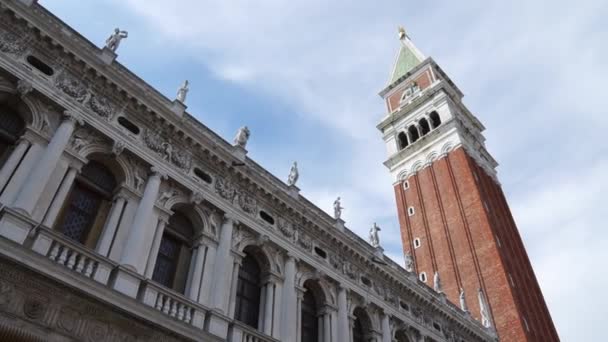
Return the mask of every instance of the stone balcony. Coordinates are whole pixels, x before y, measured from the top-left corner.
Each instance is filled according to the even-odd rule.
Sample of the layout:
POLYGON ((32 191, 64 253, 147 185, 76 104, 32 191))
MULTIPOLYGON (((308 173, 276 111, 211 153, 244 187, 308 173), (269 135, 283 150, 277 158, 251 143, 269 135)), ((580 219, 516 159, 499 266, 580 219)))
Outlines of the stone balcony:
POLYGON ((32 226, 22 214, 9 208, 1 208, 0 216, 15 223, 20 222, 25 230, 30 227, 25 241, 19 242, 0 234, 0 259, 8 259, 40 274, 51 281, 62 283, 73 289, 74 293, 83 292, 90 298, 104 302, 118 310, 125 311, 135 320, 145 320, 185 339, 212 341, 247 342, 279 342, 277 340, 185 297, 185 296, 132 272, 137 284, 136 297, 131 297, 116 289, 115 281, 117 272, 130 272, 115 262, 83 246, 44 226, 32 226))

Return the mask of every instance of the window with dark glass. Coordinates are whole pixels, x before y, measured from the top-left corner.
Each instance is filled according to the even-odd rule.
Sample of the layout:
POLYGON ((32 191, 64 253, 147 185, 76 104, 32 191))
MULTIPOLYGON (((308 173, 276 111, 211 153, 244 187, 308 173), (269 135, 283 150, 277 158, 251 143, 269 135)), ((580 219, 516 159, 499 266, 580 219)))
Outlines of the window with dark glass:
POLYGON ((398 135, 399 150, 400 149, 402 149, 408 146, 408 139, 406 134, 404 133, 406 132, 400 132, 398 135))
POLYGON ((302 300, 301 319, 301 342, 318 342, 319 331, 317 315, 317 307, 314 295, 308 288, 304 295, 302 300))
POLYGON ((435 111, 434 111, 430 113, 429 118, 431 122, 431 126, 433 129, 438 127, 441 123, 441 120, 437 112, 435 111))
POLYGON ((89 247, 93 247, 104 223, 109 209, 112 193, 116 186, 116 181, 112 173, 102 164, 96 161, 92 161, 83 167, 82 171, 75 181, 59 219, 56 225, 56 229, 72 240, 76 241, 89 247))
POLYGON ((428 121, 427 122, 426 118, 422 118, 421 120, 420 118, 419 124, 422 130, 421 135, 425 135, 430 132, 430 129, 428 121))
POLYGON ((167 287, 184 294, 187 276, 187 273, 189 269, 191 256, 189 246, 192 240, 194 233, 193 226, 189 218, 184 214, 178 211, 171 216, 162 236, 156 261, 152 277, 153 280, 167 287))
POLYGON ((0 168, 9 156, 18 139, 22 134, 25 127, 25 124, 22 118, 18 115, 16 111, 5 105, 0 105, 0 168))
POLYGON ((356 317, 353 327, 353 342, 366 342, 365 339, 365 335, 362 323, 360 318, 356 317))
POLYGON ((238 277, 235 312, 235 319, 257 329, 258 327, 258 322, 261 288, 261 280, 260 276, 261 270, 257 261, 251 255, 246 255, 243 259, 239 272, 238 277))

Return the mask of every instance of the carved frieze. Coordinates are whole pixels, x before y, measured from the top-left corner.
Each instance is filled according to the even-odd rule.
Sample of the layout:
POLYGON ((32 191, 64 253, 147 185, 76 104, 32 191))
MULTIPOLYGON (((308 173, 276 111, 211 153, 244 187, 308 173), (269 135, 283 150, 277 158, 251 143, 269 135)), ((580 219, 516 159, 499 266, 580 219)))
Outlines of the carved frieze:
POLYGON ((308 251, 311 251, 312 249, 312 241, 310 237, 303 233, 301 233, 297 235, 297 244, 302 248, 308 251))
POLYGON ((105 98, 98 95, 92 95, 88 101, 88 105, 91 110, 103 118, 108 120, 112 118, 112 117, 115 112, 115 110, 110 101, 105 98))
POLYGON ((16 55, 21 55, 26 49, 27 44, 25 36, 19 36, 13 33, 9 32, 5 32, 0 35, 0 51, 16 55))
POLYGON ((70 141, 70 148, 76 152, 81 152, 85 147, 96 144, 103 144, 105 141, 105 139, 91 130, 85 127, 81 127, 73 134, 70 141))
POLYGON ((279 218, 277 224, 279 231, 286 237, 290 239, 294 237, 295 235, 295 230, 294 225, 290 222, 282 218, 279 218))
POLYGON ((88 90, 88 86, 82 81, 72 76, 66 72, 62 72, 57 78, 55 82, 56 87, 63 91, 67 95, 73 98, 77 101, 82 103, 87 99, 89 95, 88 90))
POLYGON ((145 129, 143 136, 143 140, 147 147, 161 156, 165 160, 184 170, 189 170, 192 164, 192 158, 190 154, 186 152, 175 149, 173 144, 164 140, 160 133, 151 129, 145 129))
POLYGON ((226 200, 232 203, 236 194, 236 191, 234 186, 231 182, 220 177, 217 177, 216 180, 215 185, 215 189, 216 193, 226 200))
POLYGON ((238 203, 241 209, 247 213, 251 214, 255 214, 257 211, 257 202, 255 198, 250 196, 247 194, 242 193, 238 195, 238 203))

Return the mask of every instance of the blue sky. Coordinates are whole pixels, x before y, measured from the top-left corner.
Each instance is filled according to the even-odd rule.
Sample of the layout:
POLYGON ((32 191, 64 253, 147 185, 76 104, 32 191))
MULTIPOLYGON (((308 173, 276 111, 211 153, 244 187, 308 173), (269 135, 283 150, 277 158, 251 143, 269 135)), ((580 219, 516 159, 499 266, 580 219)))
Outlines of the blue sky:
POLYGON ((348 227, 365 237, 369 226, 376 220, 383 228, 381 239, 387 253, 402 264, 396 212, 389 173, 382 164, 386 157, 380 133, 375 128, 386 108, 377 93, 386 85, 398 46, 396 27, 403 24, 420 50, 437 61, 466 95, 464 101, 486 127, 487 147, 500 164, 498 172, 562 341, 603 341, 608 315, 608 263, 608 210, 603 194, 608 192, 608 145, 604 136, 608 129, 604 79, 608 74, 608 30, 605 20, 608 16, 608 4, 605 0, 555 1, 420 1, 232 0, 226 1, 188 0, 172 1, 150 0, 40 0, 43 5, 100 47, 114 27, 129 30, 129 38, 120 45, 118 60, 171 99, 184 78, 192 82, 187 102, 189 112, 229 141, 239 126, 248 125, 252 132, 248 155, 280 178, 286 178, 292 161, 299 161, 301 193, 329 213, 334 198, 341 194, 348 227))

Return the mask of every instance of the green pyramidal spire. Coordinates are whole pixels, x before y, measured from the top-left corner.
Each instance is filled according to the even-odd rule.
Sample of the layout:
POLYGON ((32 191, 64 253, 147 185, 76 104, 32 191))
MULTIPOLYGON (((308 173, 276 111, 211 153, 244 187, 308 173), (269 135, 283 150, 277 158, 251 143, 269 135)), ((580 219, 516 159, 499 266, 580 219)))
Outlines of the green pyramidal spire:
POLYGON ((401 26, 399 29, 399 39, 401 44, 389 81, 389 85, 393 83, 398 79, 408 73, 425 59, 424 55, 418 50, 401 26))

